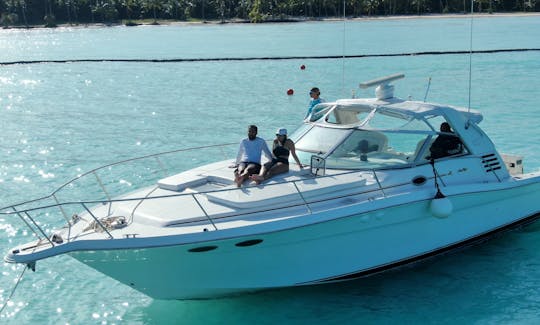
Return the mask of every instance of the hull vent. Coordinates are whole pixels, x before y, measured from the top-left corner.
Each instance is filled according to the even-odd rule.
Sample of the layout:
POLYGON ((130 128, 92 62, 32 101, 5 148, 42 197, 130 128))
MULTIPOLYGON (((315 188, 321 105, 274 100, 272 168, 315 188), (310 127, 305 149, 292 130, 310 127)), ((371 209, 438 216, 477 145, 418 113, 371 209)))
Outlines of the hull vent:
POLYGON ((501 169, 501 164, 500 162, 495 154, 490 154, 482 156, 482 160, 483 166, 486 172, 486 173, 493 172, 493 171, 501 169))

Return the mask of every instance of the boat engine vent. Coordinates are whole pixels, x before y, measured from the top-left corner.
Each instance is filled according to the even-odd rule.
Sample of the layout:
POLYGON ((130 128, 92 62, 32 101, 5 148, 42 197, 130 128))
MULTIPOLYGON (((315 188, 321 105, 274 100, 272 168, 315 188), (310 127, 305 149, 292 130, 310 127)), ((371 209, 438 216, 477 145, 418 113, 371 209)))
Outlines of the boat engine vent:
POLYGON ((482 162, 486 172, 487 173, 497 170, 501 169, 501 164, 499 160, 496 155, 494 153, 482 156, 482 162))

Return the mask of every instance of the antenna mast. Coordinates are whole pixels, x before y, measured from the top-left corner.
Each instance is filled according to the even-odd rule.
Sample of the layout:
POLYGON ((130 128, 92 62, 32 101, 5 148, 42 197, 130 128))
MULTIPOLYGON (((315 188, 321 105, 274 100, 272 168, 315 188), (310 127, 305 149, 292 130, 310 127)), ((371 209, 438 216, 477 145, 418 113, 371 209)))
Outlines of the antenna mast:
POLYGON ((345 45, 346 39, 345 41, 346 33, 346 0, 343 0, 343 30, 342 51, 342 96, 345 97, 345 45))
MULTIPOLYGON (((470 15, 471 13, 470 26, 470 40, 469 61, 469 73, 468 88, 469 86, 468 93, 468 112, 470 112, 471 106, 472 75, 472 59, 473 37, 473 28, 474 0, 470 0, 471 6, 471 10, 470 15)), ((469 123, 470 122, 467 122, 467 128, 469 123)))

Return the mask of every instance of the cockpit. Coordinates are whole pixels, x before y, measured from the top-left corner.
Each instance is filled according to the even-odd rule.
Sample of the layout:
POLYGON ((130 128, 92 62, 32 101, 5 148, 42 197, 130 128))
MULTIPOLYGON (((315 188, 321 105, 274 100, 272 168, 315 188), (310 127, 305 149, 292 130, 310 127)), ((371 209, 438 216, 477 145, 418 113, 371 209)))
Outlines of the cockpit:
POLYGON ((460 148, 453 151, 448 150, 448 154, 436 157, 442 159, 447 157, 468 154, 468 150, 459 139, 459 135, 451 131, 441 131, 440 126, 444 123, 448 123, 447 119, 434 107, 423 103, 398 100, 382 102, 375 99, 371 100, 356 100, 352 99, 329 103, 325 103, 315 106, 312 113, 305 122, 291 137, 296 144, 296 152, 303 163, 309 164, 311 157, 315 155, 325 159, 326 168, 337 169, 365 169, 398 168, 427 163, 432 159, 430 148, 437 138, 442 135, 451 138, 456 138, 455 143, 461 143, 460 148))

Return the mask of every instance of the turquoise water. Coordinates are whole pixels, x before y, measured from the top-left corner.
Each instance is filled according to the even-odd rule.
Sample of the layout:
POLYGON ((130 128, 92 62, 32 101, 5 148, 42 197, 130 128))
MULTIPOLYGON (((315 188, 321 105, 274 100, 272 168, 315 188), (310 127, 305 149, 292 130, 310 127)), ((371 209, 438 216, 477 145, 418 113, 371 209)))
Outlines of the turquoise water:
MULTIPOLYGON (((432 80, 428 100, 467 107, 469 55, 447 55, 329 60, 244 61, 160 63, 85 63, 14 65, 0 66, 0 206, 48 194, 74 175, 112 161, 185 147, 234 142, 245 136, 247 124, 259 124, 260 135, 270 139, 277 127, 295 128, 305 113, 310 87, 317 85, 327 100, 373 93, 358 90, 358 82, 397 72, 406 73, 406 79, 396 83, 396 95, 423 100, 429 76, 432 80), (296 90, 293 96, 285 95, 288 88, 296 90)), ((540 251, 540 226, 532 225, 479 246, 426 262, 418 266, 352 282, 314 287, 283 289, 222 299, 198 301, 156 301, 128 288, 65 256, 39 262, 35 273, 27 272, 0 320, 10 324, 248 324, 255 323, 270 324, 419 323, 537 323, 540 319, 540 251)), ((143 59, 339 55, 468 50, 470 19, 449 18, 250 25, 186 25, 174 26, 0 30, 0 62, 47 59, 126 58, 143 59)), ((540 51, 473 55, 471 106, 484 112, 482 125, 502 152, 524 155, 526 172, 540 169, 540 136, 537 97, 540 86, 540 51)), ((473 49, 480 50, 511 48, 540 48, 540 16, 526 17, 491 17, 474 19, 473 49)), ((27 234, 19 220, 0 219, 0 252, 5 252, 27 234)), ((22 268, 3 263, 0 281, 0 303, 6 301, 22 268)), ((47 229, 56 222, 53 216, 45 216, 43 224, 47 229)))

